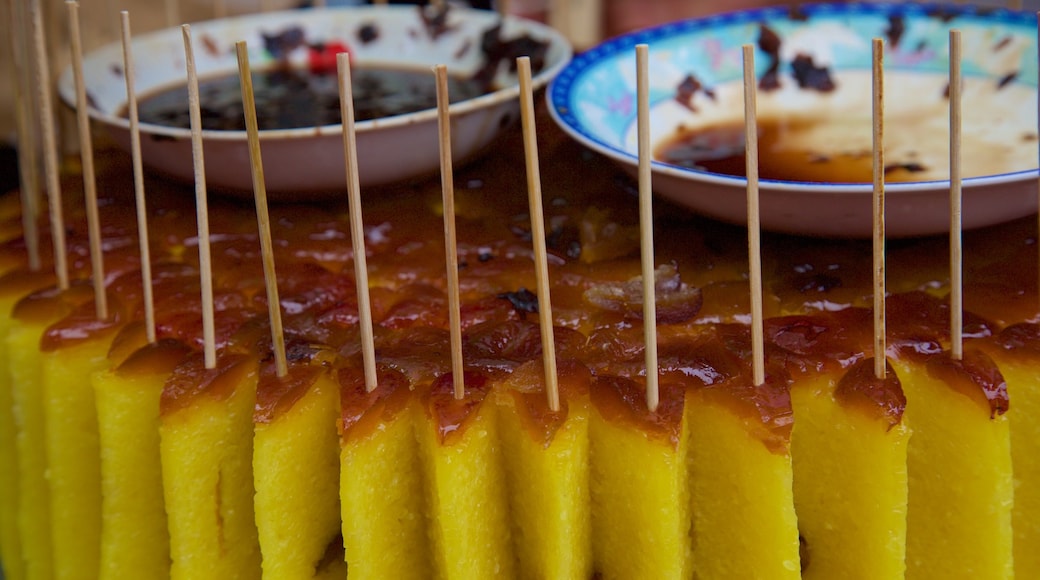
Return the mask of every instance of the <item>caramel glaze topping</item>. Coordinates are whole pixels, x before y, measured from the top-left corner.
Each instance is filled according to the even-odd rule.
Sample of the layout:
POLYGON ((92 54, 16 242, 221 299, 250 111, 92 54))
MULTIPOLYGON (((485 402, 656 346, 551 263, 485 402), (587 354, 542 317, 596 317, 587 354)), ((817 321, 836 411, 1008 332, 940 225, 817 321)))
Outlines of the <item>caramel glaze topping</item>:
POLYGON ((887 370, 886 377, 882 379, 877 378, 874 371, 874 359, 866 358, 854 363, 836 385, 834 395, 836 400, 849 408, 860 410, 868 415, 887 422, 890 429, 901 423, 906 404, 906 399, 899 379, 893 369, 886 362, 887 370))
MULTIPOLYGON (((761 423, 763 440, 779 442, 791 427, 786 375, 858 369, 871 355, 869 242, 826 242, 765 234, 766 329, 770 382, 753 388, 747 378, 749 363, 746 230, 695 217, 664 202, 656 205, 657 264, 666 266, 658 280, 665 308, 659 329, 659 362, 665 399, 652 418, 645 410, 642 329, 637 284, 639 242, 632 183, 605 160, 585 152, 558 131, 543 136, 544 173, 550 268, 557 353, 561 361, 580 361, 579 370, 561 372, 562 386, 588 372, 592 398, 614 410, 610 416, 674 442, 685 389, 725 399, 732 408, 761 423)), ((456 437, 490 388, 542 356, 531 289, 535 287, 526 200, 523 194, 522 142, 518 134, 502 140, 500 153, 459 169, 456 191, 467 395, 460 403, 452 400, 439 184, 385 187, 366 204, 366 238, 377 352, 382 373, 418 387, 430 417, 436 416, 442 441, 456 437)), ((194 396, 220 395, 271 349, 255 220, 249 206, 215 199, 210 205, 219 361, 217 370, 203 371, 196 231, 190 192, 157 179, 149 182, 158 344, 144 344, 135 221, 126 156, 100 157, 99 174, 107 283, 121 327, 109 357, 124 372, 140 372, 150 359, 162 367, 183 356, 163 392, 164 411, 189 406, 194 396)), ((293 345, 315 345, 333 368, 357 366, 358 311, 347 217, 343 206, 274 205, 272 225, 287 340, 293 345)), ((966 338, 987 338, 1004 325, 1036 319, 1035 291, 1015 291, 1013 308, 997 305, 1005 289, 1035 287, 1035 221, 1024 221, 964 235, 967 278, 966 305, 986 318, 967 315, 966 338)), ((944 240, 889 241, 888 355, 932 361, 950 340, 948 302, 932 294, 945 287, 943 267, 921 267, 946 249, 944 240)), ((54 325, 51 349, 114 330, 92 319, 89 255, 82 199, 66 198, 72 289, 54 291, 51 273, 28 274, 17 269, 0 280, 0 293, 27 294, 12 310, 16 319, 54 325)), ((851 373, 840 401, 877 406, 880 415, 894 421, 901 392, 890 382, 864 389, 851 373)), ((958 381, 997 412, 1007 406, 997 381, 958 381)), ((1010 326, 994 343, 1017 354, 1036 344, 1027 327, 1010 326)), ((24 243, 16 239, 0 244, 0 263, 24 261, 24 243)), ((315 367, 314 348, 296 346, 293 368, 315 367)), ((281 385, 271 400, 289 402, 296 390, 281 385)), ((533 409, 543 428, 557 421, 533 409)), ((268 420, 286 407, 273 403, 268 420)), ((48 260, 45 227, 40 243, 48 260)), ((544 392, 529 398, 540 406, 544 392)))
POLYGON ((550 446, 556 434, 569 417, 569 402, 588 397, 592 376, 588 369, 581 363, 573 359, 566 359, 557 361, 557 375, 560 398, 560 409, 554 412, 549 407, 545 390, 544 367, 540 360, 533 360, 517 367, 501 386, 505 389, 504 396, 511 397, 513 408, 518 415, 523 426, 532 440, 541 443, 546 449, 550 446))
POLYGON ((965 348, 961 360, 953 359, 948 350, 927 359, 927 372, 934 378, 941 380, 954 390, 967 396, 989 411, 991 418, 1004 414, 1009 409, 1009 397, 1006 383, 1000 371, 990 357, 981 350, 974 348, 965 348))
POLYGON ((257 388, 256 403, 253 417, 254 423, 265 424, 292 408, 294 404, 304 396, 326 369, 319 365, 313 365, 306 361, 297 360, 288 365, 286 377, 277 377, 274 360, 270 360, 261 365, 257 388))
POLYGON ((607 375, 597 375, 592 380, 590 395, 591 402, 605 420, 609 422, 635 428, 644 432, 651 438, 677 448, 681 433, 686 394, 685 386, 673 381, 660 381, 659 386, 659 405, 655 412, 650 412, 646 403, 646 391, 644 383, 628 377, 607 375))
POLYGON ((377 387, 372 391, 367 393, 363 371, 355 367, 345 367, 338 370, 336 375, 340 388, 341 412, 340 432, 343 442, 362 439, 378 431, 381 426, 394 420, 407 409, 412 397, 409 380, 404 374, 384 365, 378 365, 377 370, 377 387))
POLYGON ((1003 359, 1012 359, 1022 363, 1034 363, 1040 359, 1040 324, 1029 322, 1024 322, 1009 326, 996 335, 989 341, 980 343, 980 347, 985 348, 995 349, 995 355, 1003 359))
POLYGON ((254 359, 244 354, 226 353, 218 358, 215 368, 205 369, 203 355, 193 354, 178 365, 167 380, 160 401, 160 412, 165 416, 182 409, 190 407, 197 398, 207 396, 222 400, 231 396, 238 385, 255 371, 256 364, 254 359))
POLYGON ((439 443, 444 446, 451 446, 460 440, 468 427, 475 421, 476 417, 490 392, 491 383, 485 374, 473 371, 464 371, 465 393, 463 399, 456 399, 453 390, 453 375, 449 373, 442 375, 433 381, 420 397, 427 416, 433 421, 438 437, 439 443))
POLYGON ((142 376, 154 374, 164 376, 169 375, 192 351, 181 341, 170 339, 161 339, 135 350, 126 357, 116 368, 116 373, 123 377, 142 376))

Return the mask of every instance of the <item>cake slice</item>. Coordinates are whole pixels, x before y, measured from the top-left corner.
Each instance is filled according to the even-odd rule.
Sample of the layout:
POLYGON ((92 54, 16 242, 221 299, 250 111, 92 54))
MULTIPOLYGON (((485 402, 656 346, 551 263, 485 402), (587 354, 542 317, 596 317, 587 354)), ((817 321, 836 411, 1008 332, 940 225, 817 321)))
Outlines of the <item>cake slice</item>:
POLYGON ((100 563, 101 529, 101 476, 97 413, 94 394, 90 383, 92 375, 108 367, 107 353, 120 323, 116 304, 108 321, 97 320, 93 303, 87 303, 46 330, 40 342, 46 453, 51 500, 51 532, 53 544, 54 571, 56 578, 88 580, 97 576, 100 563))
POLYGON ((1014 504, 1012 514, 1012 523, 1014 535, 1013 555, 1015 578, 1040 577, 1040 552, 1034 548, 1040 544, 1040 422, 1035 419, 1040 416, 1040 384, 1037 380, 1036 370, 1040 364, 1040 325, 1033 323, 1021 323, 1007 327, 992 339, 973 343, 984 349, 994 359, 1007 383, 1008 395, 1014 399, 1013 412, 1008 412, 1014 483, 1014 504))
POLYGON ((5 369, 0 375, 0 562, 6 578, 13 580, 20 580, 25 577, 25 564, 18 522, 18 514, 21 498, 18 448, 14 404, 14 395, 11 375, 7 370, 10 366, 6 337, 12 325, 11 312, 18 300, 30 291, 53 284, 52 276, 21 270, 5 273, 0 279, 0 347, 0 368, 5 369))
POLYGON ((272 360, 262 368, 257 391, 257 402, 254 414, 253 469, 256 523, 262 557, 263 577, 268 580, 347 577, 342 548, 338 479, 339 475, 336 421, 339 414, 339 389, 319 360, 294 355, 285 377, 277 377, 272 360))
POLYGON ((790 447, 791 410, 786 376, 770 374, 763 385, 754 386, 749 377, 739 376, 704 386, 693 385, 688 401, 690 488, 693 521, 694 571, 697 578, 800 578, 800 566, 798 527, 793 498, 793 477, 790 447))
POLYGON ((604 579, 685 578, 693 574, 689 478, 686 455, 689 437, 689 426, 684 414, 685 388, 673 383, 661 383, 659 408, 652 413, 646 408, 645 388, 642 383, 626 377, 602 375, 594 378, 591 387, 591 407, 589 427, 592 546, 596 570, 604 579))
POLYGON ((426 482, 431 544, 434 576, 442 579, 513 577, 516 565, 512 549, 505 483, 494 403, 489 400, 490 386, 486 375, 469 371, 464 376, 465 396, 459 400, 454 399, 452 374, 443 374, 421 395, 422 411, 419 415, 417 433, 426 482))
POLYGON ((868 309, 846 309, 838 312, 776 318, 765 322, 772 360, 783 362, 792 379, 790 397, 795 420, 791 435, 795 506, 802 543, 802 578, 902 578, 905 570, 907 491, 907 447, 910 431, 902 420, 906 402, 900 382, 892 369, 881 380, 874 378, 874 360, 865 358, 864 347, 869 347, 872 318, 868 309))
MULTIPOLYGON (((1010 578, 1013 574, 1012 521, 1013 491, 1012 456, 1008 415, 1009 399, 1005 379, 991 358, 982 351, 967 344, 960 361, 942 346, 948 341, 949 309, 947 302, 919 291, 889 296, 887 303, 889 358, 901 381, 907 400, 905 419, 913 433, 908 446, 907 578, 1010 578)), ((965 336, 988 333, 985 323, 965 314, 965 336)))
POLYGON ((1013 577, 1012 524, 1013 486, 1007 392, 1003 376, 989 357, 979 350, 966 349, 962 361, 954 360, 947 351, 932 355, 920 363, 898 357, 893 363, 907 394, 906 418, 913 432, 908 448, 909 502, 907 521, 907 578, 951 578, 996 579, 1013 577))
POLYGON ((342 417, 340 424, 340 492, 343 544, 350 577, 365 580, 399 579, 404 580, 431 577, 432 563, 427 528, 423 481, 415 428, 418 416, 417 399, 409 390, 410 380, 399 371, 380 365, 377 372, 377 388, 367 393, 362 370, 352 367, 341 368, 337 375, 340 386, 342 417))
POLYGON ((160 401, 160 445, 164 501, 168 518, 172 564, 169 576, 176 580, 214 580, 259 578, 261 574, 258 534, 254 520, 252 459, 253 417, 257 380, 257 362, 246 355, 228 353, 219 357, 215 369, 204 369, 202 354, 194 355, 177 367, 166 383, 160 401))
POLYGON ((159 404, 165 381, 176 366, 188 356, 189 348, 178 341, 166 339, 137 349, 116 367, 94 374, 92 380, 98 417, 101 475, 101 549, 99 579, 114 580, 132 575, 156 579, 169 578, 170 546, 164 502, 159 449, 159 404))
POLYGON ((93 296, 87 285, 74 285, 67 292, 52 288, 35 292, 18 301, 12 312, 7 340, 10 379, 14 404, 18 463, 19 491, 18 525, 26 569, 26 578, 47 580, 53 576, 53 547, 51 533, 51 496, 47 473, 48 469, 43 388, 43 366, 40 342, 47 327, 93 296))
POLYGON ((532 579, 553 578, 583 580, 592 577, 591 521, 589 489, 589 371, 577 361, 561 360, 558 365, 560 411, 552 412, 548 406, 544 383, 544 367, 539 359, 518 366, 496 389, 499 427, 508 483, 510 511, 512 515, 514 543, 519 564, 519 577, 532 579))

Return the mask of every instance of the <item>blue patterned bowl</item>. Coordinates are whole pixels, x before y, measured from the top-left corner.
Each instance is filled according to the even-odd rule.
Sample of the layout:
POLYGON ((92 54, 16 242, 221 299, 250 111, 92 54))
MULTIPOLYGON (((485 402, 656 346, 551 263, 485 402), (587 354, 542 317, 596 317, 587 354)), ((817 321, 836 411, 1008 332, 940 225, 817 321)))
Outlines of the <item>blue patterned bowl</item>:
POLYGON ((1005 222, 1037 211, 1037 23, 1035 14, 949 5, 845 3, 754 10, 678 22, 614 38, 576 57, 551 84, 547 97, 553 118, 572 137, 635 173, 637 162, 634 46, 645 42, 650 48, 650 107, 655 192, 705 215, 736 223, 746 223, 746 179, 743 175, 743 130, 742 45, 755 44, 761 172, 761 223, 765 229, 808 235, 845 237, 871 234, 871 39, 882 38, 885 44, 885 107, 886 227, 890 236, 928 235, 949 230, 949 30, 962 32, 964 224, 965 229, 1005 222))

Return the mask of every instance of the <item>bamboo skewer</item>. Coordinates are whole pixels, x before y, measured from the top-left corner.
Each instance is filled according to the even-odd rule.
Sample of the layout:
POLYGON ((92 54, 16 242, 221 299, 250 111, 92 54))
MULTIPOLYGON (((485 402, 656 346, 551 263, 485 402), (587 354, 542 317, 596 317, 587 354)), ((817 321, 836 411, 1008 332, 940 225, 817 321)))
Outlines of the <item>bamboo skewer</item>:
POLYGON ((371 392, 378 386, 371 305, 368 276, 365 236, 364 232, 358 168, 354 107, 349 53, 339 53, 337 57, 340 91, 341 116, 343 127, 343 139, 346 165, 347 169, 348 200, 358 304, 359 320, 366 391, 371 392))
POLYGON ((449 322, 452 358, 453 385, 455 398, 461 400, 465 395, 461 332, 460 297, 455 220, 454 195, 449 100, 447 70, 444 64, 434 67, 437 94, 441 181, 442 189, 449 306, 449 322))
POLYGON ((259 136, 259 131, 249 62, 248 49, 245 41, 239 41, 235 44, 237 57, 247 131, 257 217, 262 253, 262 258, 277 375, 280 379, 288 374, 286 351, 274 259, 273 248, 259 136))
POLYGON ((131 31, 128 11, 121 11, 121 32, 124 66, 124 75, 126 84, 131 143, 131 147, 140 255, 147 338, 150 343, 156 341, 154 304, 147 214, 138 111, 135 83, 135 69, 131 43, 131 31))
POLYGON ((200 266, 200 278, 203 332, 204 360, 205 368, 212 369, 216 367, 215 322, 213 287, 213 271, 211 253, 207 188, 205 172, 198 79, 196 70, 190 25, 184 23, 182 27, 189 97, 189 112, 191 132, 196 201, 196 213, 200 266))
POLYGON ((885 272, 885 214, 884 135, 884 90, 883 63, 884 53, 883 40, 875 38, 872 44, 872 72, 873 78, 872 107, 873 129, 873 279, 874 337, 874 366, 875 376, 879 379, 884 379, 887 374, 886 349, 885 272))
POLYGON ((560 401, 558 375, 550 291, 542 194, 535 121, 530 58, 525 56, 517 59, 517 67, 520 89, 521 113, 528 192, 529 212, 531 217, 532 237, 536 269, 539 317, 547 402, 550 410, 556 412, 560 410, 560 401))
POLYGON ((104 267, 92 139, 87 109, 88 105, 83 74, 83 57, 78 0, 66 0, 72 57, 72 68, 76 93, 76 111, 82 167, 82 174, 85 198, 86 215, 88 224, 89 242, 96 315, 99 320, 108 320, 108 304, 105 284, 104 267))
POLYGON ((9 0, 7 4, 12 29, 9 37, 14 63, 12 85, 14 89, 20 194, 23 235, 27 252, 27 266, 30 271, 38 272, 42 267, 39 243, 38 219, 39 215, 39 178, 35 143, 33 139, 32 122, 32 105, 28 97, 30 88, 24 30, 27 28, 22 25, 22 13, 19 0, 9 0))
POLYGON ((65 230, 59 174, 59 164, 50 86, 49 64, 46 57, 42 14, 39 0, 30 0, 29 10, 34 50, 36 98, 41 110, 46 185, 50 217, 55 271, 59 289, 64 290, 69 288, 69 278, 65 230))
POLYGON ((656 282, 654 268, 654 254, 649 115, 648 48, 646 44, 636 45, 638 158, 638 181, 642 277, 647 406, 650 412, 656 412, 659 402, 658 362, 656 316, 656 282))
POLYGON ((961 34, 959 30, 950 30, 950 41, 949 105, 950 109, 950 274, 951 348, 953 358, 960 361, 963 356, 963 256, 962 233, 962 176, 961 163, 962 111, 961 34))
POLYGON ((758 138, 757 129, 757 88, 753 45, 745 44, 743 49, 744 117, 746 150, 745 155, 746 163, 748 222, 749 272, 751 316, 752 360, 752 373, 754 385, 759 386, 765 382, 763 302, 761 255, 761 239, 759 201, 758 138))

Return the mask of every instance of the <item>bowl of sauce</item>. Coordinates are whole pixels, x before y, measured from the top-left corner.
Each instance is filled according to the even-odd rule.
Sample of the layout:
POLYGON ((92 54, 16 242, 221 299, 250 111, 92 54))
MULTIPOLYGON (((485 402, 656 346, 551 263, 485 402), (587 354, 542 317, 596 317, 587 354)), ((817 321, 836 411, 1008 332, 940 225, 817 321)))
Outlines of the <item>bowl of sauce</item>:
MULTIPOLYGON (((434 66, 445 63, 449 72, 454 160, 459 164, 480 155, 501 131, 519 119, 515 58, 531 57, 535 89, 544 86, 569 61, 572 51, 566 40, 553 29, 533 21, 447 5, 441 8, 408 6, 365 6, 283 11, 201 22, 192 25, 200 98, 208 186, 219 192, 244 195, 253 191, 234 43, 244 39, 249 47, 267 190, 273 200, 310 200, 343 195, 346 189, 336 54, 351 53, 360 182, 365 187, 423 178, 438 171, 439 157, 434 66)), ((151 170, 189 184, 193 179, 185 66, 181 30, 177 27, 135 37, 133 43, 143 159, 151 170)), ((108 129, 116 142, 128 149, 130 140, 121 46, 114 43, 87 54, 83 65, 91 117, 108 129)), ((66 104, 76 106, 71 71, 66 71, 59 80, 59 92, 66 104)))
POLYGON ((885 165, 887 234, 899 237, 937 234, 949 230, 949 30, 962 31, 962 126, 963 224, 966 229, 998 224, 1037 211, 1037 47, 1035 14, 958 5, 842 3, 765 8, 672 23, 612 39, 574 59, 551 85, 547 95, 552 116, 568 134, 634 173, 638 164, 637 145, 634 45, 648 43, 654 192, 708 216, 734 223, 747 223, 741 48, 747 43, 755 46, 761 225, 768 230, 828 237, 868 237, 872 231, 872 116, 871 39, 885 40, 885 165))

